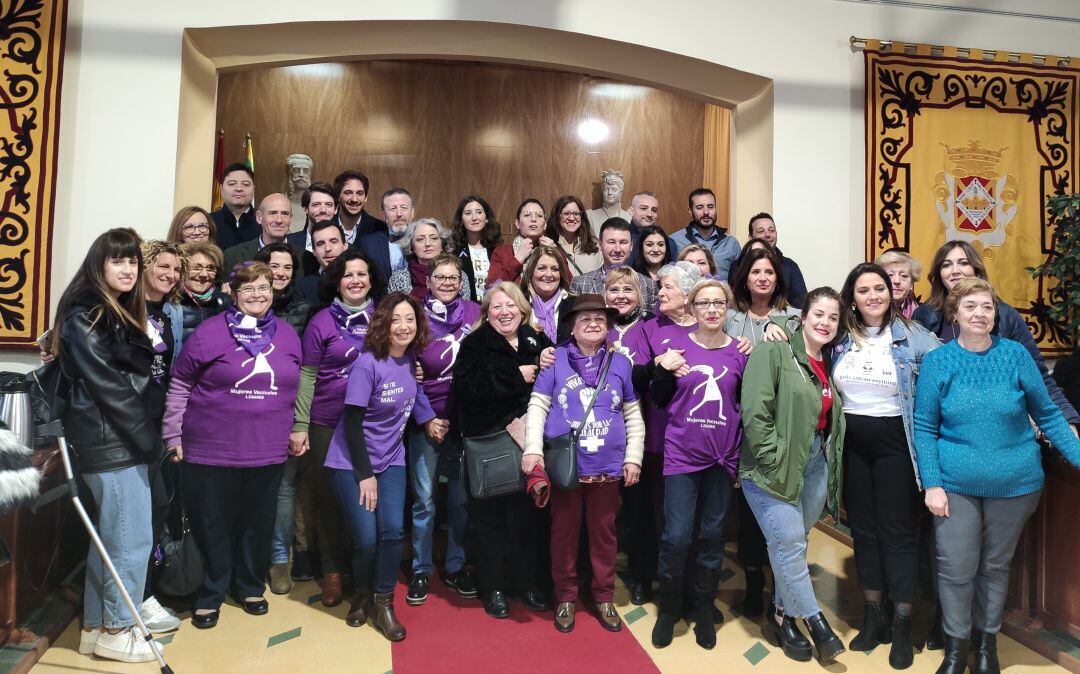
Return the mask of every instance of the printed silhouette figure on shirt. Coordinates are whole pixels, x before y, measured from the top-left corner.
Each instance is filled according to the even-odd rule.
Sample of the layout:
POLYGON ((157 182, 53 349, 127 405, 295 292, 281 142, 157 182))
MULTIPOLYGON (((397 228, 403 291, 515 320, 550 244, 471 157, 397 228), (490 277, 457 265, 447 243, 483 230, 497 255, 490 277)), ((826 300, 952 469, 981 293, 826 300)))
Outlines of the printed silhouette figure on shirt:
POLYGON ((275 384, 275 373, 268 361, 268 357, 275 349, 275 344, 270 344, 268 348, 260 352, 253 357, 242 362, 240 366, 244 367, 255 361, 252 370, 249 374, 239 380, 234 384, 234 388, 238 388, 253 377, 259 374, 270 374, 270 380, 269 390, 274 391, 278 390, 275 384))
POLYGON ((725 365, 722 372, 714 376, 714 370, 710 365, 702 364, 690 367, 690 372, 701 372, 706 378, 706 380, 697 385, 691 393, 696 393, 704 387, 703 399, 694 408, 690 410, 689 415, 693 415, 696 411, 709 402, 718 402, 718 416, 720 420, 726 421, 726 417, 723 413, 723 397, 719 385, 719 381, 728 373, 728 369, 725 365))
POLYGON ((444 359, 449 353, 450 359, 444 369, 440 372, 440 376, 447 374, 455 363, 464 334, 459 338, 452 333, 448 333, 437 341, 443 341, 449 343, 446 348, 440 355, 440 359, 444 359))

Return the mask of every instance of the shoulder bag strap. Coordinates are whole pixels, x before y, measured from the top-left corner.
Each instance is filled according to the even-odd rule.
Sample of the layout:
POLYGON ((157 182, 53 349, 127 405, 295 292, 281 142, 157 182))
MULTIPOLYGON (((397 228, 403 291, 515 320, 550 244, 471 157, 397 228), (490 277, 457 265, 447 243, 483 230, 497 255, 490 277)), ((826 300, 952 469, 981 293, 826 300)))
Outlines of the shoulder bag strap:
POLYGON ((573 430, 572 439, 575 446, 580 435, 599 395, 606 383, 606 379, 613 355, 609 350, 605 359, 597 385, 591 398, 588 404, 584 409, 584 415, 581 423, 577 428, 573 430))

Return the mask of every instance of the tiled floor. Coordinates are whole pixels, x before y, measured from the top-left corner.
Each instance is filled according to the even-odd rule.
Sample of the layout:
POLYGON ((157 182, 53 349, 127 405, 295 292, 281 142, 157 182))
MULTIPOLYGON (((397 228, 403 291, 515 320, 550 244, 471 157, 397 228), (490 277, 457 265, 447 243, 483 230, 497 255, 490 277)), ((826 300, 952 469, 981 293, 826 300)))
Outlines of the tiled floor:
MULTIPOLYGON (((317 604, 318 588, 312 583, 301 583, 286 597, 270 596, 271 612, 265 617, 248 617, 236 606, 224 606, 219 628, 207 631, 194 630, 187 622, 176 634, 165 636, 167 660, 176 674, 203 673, 235 673, 328 674, 335 672, 383 674, 392 670, 390 645, 370 628, 349 629, 343 624, 345 605, 329 610, 317 604)), ((655 606, 634 607, 628 603, 625 590, 620 586, 615 599, 628 627, 662 672, 694 674, 707 671, 784 673, 821 671, 817 662, 795 663, 762 640, 759 624, 736 616, 729 607, 741 600, 743 576, 739 570, 724 574, 719 600, 727 621, 718 629, 716 649, 707 652, 697 646, 685 621, 679 625, 673 645, 657 651, 650 645, 650 634, 655 617, 655 606)), ((811 570, 818 596, 830 622, 847 643, 856 631, 842 618, 855 622, 862 604, 852 583, 853 565, 851 549, 816 530, 811 535, 811 570)), ((71 674, 75 672, 153 672, 156 664, 125 665, 77 654, 78 627, 73 623, 33 670, 34 674, 71 674)), ((1004 636, 998 644, 1004 671, 1013 674, 1037 674, 1066 671, 1004 636)), ((893 672, 887 663, 888 647, 883 646, 870 653, 846 653, 826 671, 857 673, 893 672)), ((914 666, 906 671, 916 674, 935 671, 941 660, 940 652, 916 653, 914 666)), ((446 653, 440 672, 455 672, 453 653, 446 653)), ((545 671, 541 654, 537 657, 537 671, 545 671)), ((537 652, 542 654, 545 644, 536 644, 537 652)), ((558 636, 552 629, 553 646, 558 636)), ((589 671, 587 663, 580 670, 589 671)))

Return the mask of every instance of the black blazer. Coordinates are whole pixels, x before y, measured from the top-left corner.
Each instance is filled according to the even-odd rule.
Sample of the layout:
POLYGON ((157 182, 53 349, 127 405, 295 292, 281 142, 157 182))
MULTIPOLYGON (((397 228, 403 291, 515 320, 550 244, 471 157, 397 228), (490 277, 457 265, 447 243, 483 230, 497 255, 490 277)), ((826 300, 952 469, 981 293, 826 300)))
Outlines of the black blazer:
POLYGON ((300 261, 302 274, 297 274, 305 276, 318 272, 318 262, 313 253, 306 250, 308 232, 306 228, 300 231, 291 233, 287 235, 285 241, 293 250, 300 261))
POLYGON ((106 324, 105 317, 94 323, 94 309, 87 305, 74 304, 67 313, 61 332, 59 361, 62 372, 71 384, 62 418, 65 436, 71 445, 81 471, 89 473, 106 472, 155 461, 164 450, 158 422, 161 410, 151 410, 153 396, 148 395, 151 384, 151 367, 154 356, 153 348, 146 334, 130 326, 106 324))
POLYGON ((372 260, 376 268, 383 286, 388 283, 392 270, 389 250, 390 242, 388 233, 383 231, 375 231, 370 233, 358 236, 353 247, 360 249, 372 260))
POLYGON ((237 264, 251 260, 260 249, 260 237, 256 238, 231 247, 224 251, 224 275, 227 280, 233 268, 237 264))
POLYGON ((461 418, 463 436, 483 435, 504 428, 512 419, 525 415, 533 384, 526 383, 518 368, 522 365, 538 365, 541 351, 553 344, 545 335, 524 324, 518 328, 518 349, 514 350, 506 339, 485 321, 462 341, 458 356, 453 368, 453 383, 456 402, 461 418))
MULTIPOLYGON (((465 278, 464 282, 468 283, 469 293, 469 299, 475 302, 481 302, 482 298, 476 293, 476 276, 474 267, 471 258, 470 247, 466 245, 456 252, 462 263, 463 274, 465 278)), ((488 249, 489 261, 494 247, 488 249)))

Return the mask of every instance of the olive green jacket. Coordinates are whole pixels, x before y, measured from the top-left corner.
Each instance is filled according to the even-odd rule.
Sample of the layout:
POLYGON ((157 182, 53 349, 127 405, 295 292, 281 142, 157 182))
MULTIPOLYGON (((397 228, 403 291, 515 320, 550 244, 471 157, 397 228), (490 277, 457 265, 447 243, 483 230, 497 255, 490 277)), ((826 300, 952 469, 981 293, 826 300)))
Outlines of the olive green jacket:
MULTIPOLYGON (((741 411, 744 429, 739 473, 740 479, 753 481, 756 486, 782 500, 796 505, 802 494, 804 475, 822 406, 822 384, 811 369, 801 329, 793 334, 789 342, 763 342, 754 347, 744 373, 741 392, 741 411)), ((830 416, 829 432, 824 446, 828 465, 827 507, 833 515, 837 515, 842 478, 842 459, 844 420, 839 396, 834 393, 830 416)))

